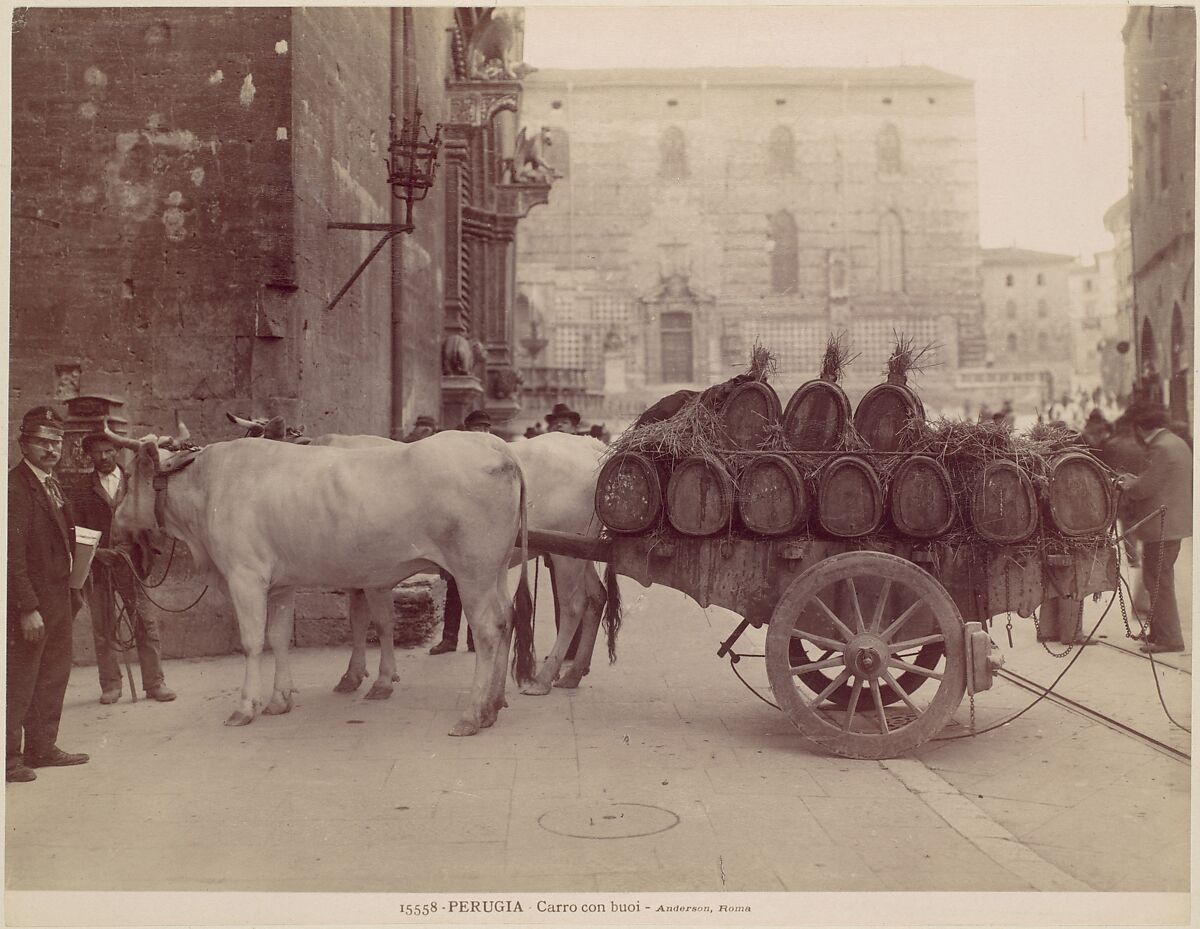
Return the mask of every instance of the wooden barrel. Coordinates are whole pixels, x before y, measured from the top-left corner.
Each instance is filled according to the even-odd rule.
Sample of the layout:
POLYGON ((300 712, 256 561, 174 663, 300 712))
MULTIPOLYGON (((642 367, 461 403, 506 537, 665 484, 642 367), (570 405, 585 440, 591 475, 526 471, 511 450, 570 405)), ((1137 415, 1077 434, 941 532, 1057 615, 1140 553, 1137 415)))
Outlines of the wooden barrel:
POLYGON ((774 454, 765 454, 753 458, 743 469, 738 482, 737 507, 742 524, 750 531, 767 536, 783 536, 797 531, 809 517, 810 497, 799 471, 785 456, 774 454))
POLYGON ((871 388, 859 401, 854 414, 854 425, 856 430, 873 450, 885 452, 900 451, 907 447, 917 435, 912 426, 912 422, 923 423, 925 415, 923 405, 915 393, 908 387, 900 384, 884 383, 871 388))
POLYGON ((878 528, 884 515, 884 495, 879 479, 871 465, 864 459, 852 456, 842 456, 829 463, 822 471, 818 487, 817 512, 821 527, 830 534, 842 538, 852 538, 869 534, 878 528))
POLYGON ((595 494, 595 510, 601 521, 611 530, 622 533, 641 533, 656 525, 661 511, 662 501, 661 484, 655 462, 645 455, 630 452, 615 455, 604 463, 598 476, 595 494))
POLYGON ((756 450, 763 446, 780 417, 781 404, 773 388, 765 382, 751 381, 737 387, 729 394, 721 411, 721 416, 729 448, 745 450, 756 450))
POLYGON ((1050 464, 1048 485, 1045 492, 1046 514, 1053 525, 1064 535, 1075 537, 1100 535, 1111 525, 1115 516, 1115 499, 1111 485, 1103 467, 1090 455, 1083 452, 1067 452, 1056 457, 1050 464))
POLYGON ((730 475, 718 459, 708 456, 696 456, 683 459, 676 464, 669 479, 666 496, 666 511, 668 520, 677 531, 690 536, 709 536, 729 526, 733 505, 733 487, 730 475))
POLYGON ((990 541, 1009 544, 1024 541, 1036 530, 1038 523, 1038 508, 1036 495, 1028 475, 1012 461, 996 460, 987 465, 977 477, 971 500, 971 522, 982 537, 990 541))
POLYGON ((843 390, 834 382, 818 379, 807 382, 797 389, 789 401, 782 417, 782 425, 785 442, 788 448, 800 451, 834 450, 840 445, 851 417, 850 403, 843 390))
POLYGON ((934 538, 946 532, 954 522, 956 511, 950 478, 944 467, 935 459, 925 456, 913 456, 898 467, 890 483, 890 512, 893 523, 902 534, 921 539, 934 538))

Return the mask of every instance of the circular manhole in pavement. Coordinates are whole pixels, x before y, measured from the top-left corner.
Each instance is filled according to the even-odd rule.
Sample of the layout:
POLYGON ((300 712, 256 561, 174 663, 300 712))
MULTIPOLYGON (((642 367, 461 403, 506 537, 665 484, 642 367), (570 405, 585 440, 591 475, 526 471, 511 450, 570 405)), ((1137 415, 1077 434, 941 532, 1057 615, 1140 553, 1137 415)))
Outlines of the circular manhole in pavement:
POLYGON ((542 814, 537 821, 543 829, 559 835, 592 839, 609 839, 648 836, 668 830, 680 822, 679 816, 671 811, 647 804, 594 802, 555 809, 542 814))

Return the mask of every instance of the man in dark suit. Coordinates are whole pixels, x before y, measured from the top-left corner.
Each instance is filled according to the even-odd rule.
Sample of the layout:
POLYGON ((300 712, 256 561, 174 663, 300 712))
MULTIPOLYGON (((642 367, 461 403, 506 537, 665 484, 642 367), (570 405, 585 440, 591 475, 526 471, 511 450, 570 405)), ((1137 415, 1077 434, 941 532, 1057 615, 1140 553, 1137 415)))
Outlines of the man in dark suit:
POLYGON ((1132 524, 1165 505, 1165 515, 1161 518, 1151 518, 1128 534, 1142 544, 1144 584, 1149 594, 1152 613, 1148 640, 1140 649, 1146 653, 1181 652, 1185 647, 1175 589, 1174 567, 1183 539, 1191 536, 1192 510, 1192 455, 1186 443, 1168 429, 1169 415, 1161 403, 1143 401, 1130 406, 1125 414, 1138 440, 1147 450, 1146 466, 1140 475, 1122 474, 1117 483, 1128 502, 1127 520, 1132 524))
POLYGON ((63 423, 53 409, 42 405, 29 411, 22 420, 19 439, 23 458, 9 473, 8 516, 8 627, 6 742, 6 782, 28 782, 36 779, 34 768, 84 764, 90 756, 63 752, 56 744, 64 698, 72 663, 72 623, 82 599, 70 586, 74 525, 63 492, 51 471, 61 456, 63 423))
POLYGON ((127 478, 117 464, 117 448, 103 432, 86 435, 80 444, 95 468, 73 488, 71 496, 72 510, 78 525, 98 530, 101 535, 87 590, 103 704, 116 703, 122 695, 122 678, 118 655, 120 608, 116 599, 118 595, 129 617, 137 647, 143 689, 148 697, 161 702, 175 700, 176 694, 164 685, 158 627, 153 616, 145 615, 139 605, 138 582, 114 545, 110 532, 113 514, 126 490, 127 478))

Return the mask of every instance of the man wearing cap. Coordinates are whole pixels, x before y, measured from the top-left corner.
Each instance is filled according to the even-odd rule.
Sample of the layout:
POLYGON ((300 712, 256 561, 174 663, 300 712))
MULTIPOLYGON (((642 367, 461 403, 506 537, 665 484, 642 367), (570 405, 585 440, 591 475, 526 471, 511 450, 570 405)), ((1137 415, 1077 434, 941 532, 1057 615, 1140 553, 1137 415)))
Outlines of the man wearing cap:
POLYGON ((1162 516, 1150 518, 1126 534, 1142 544, 1143 581, 1148 592, 1151 610, 1150 631, 1140 650, 1147 653, 1182 652, 1185 647, 1175 587, 1174 566, 1180 552, 1183 539, 1191 537, 1192 507, 1192 455, 1186 443, 1168 428, 1169 416, 1161 402, 1141 401, 1130 406, 1125 414, 1138 441, 1147 451, 1146 465, 1140 475, 1121 474, 1117 483, 1129 505, 1128 521, 1134 523, 1162 509, 1162 516))
POLYGON ((113 514, 126 490, 127 477, 117 464, 117 448, 103 432, 86 435, 80 444, 95 468, 74 489, 71 499, 73 512, 79 524, 100 531, 101 535, 87 589, 88 603, 92 621, 102 704, 117 703, 122 692, 118 637, 120 611, 116 599, 118 594, 128 614, 137 646, 143 689, 148 697, 161 702, 173 701, 177 695, 165 686, 161 662, 160 638, 154 616, 145 615, 139 605, 138 585, 129 567, 113 544, 111 529, 113 514))
POLYGON ((413 429, 401 440, 404 442, 414 442, 432 435, 437 432, 437 428, 435 420, 431 416, 423 415, 419 415, 413 429))
POLYGON ((580 423, 580 414, 570 409, 566 403, 556 403, 546 418, 548 432, 563 432, 575 434, 580 423))
POLYGON ((492 426, 490 416, 486 410, 475 410, 468 414, 464 421, 463 430, 468 431, 490 433, 492 426))
POLYGON ((63 422, 51 407, 41 406, 31 409, 22 420, 19 441, 23 459, 9 473, 8 516, 8 622, 6 746, 6 783, 35 781, 35 768, 86 764, 89 755, 63 752, 56 744, 65 693, 72 665, 72 623, 82 599, 69 585, 74 527, 69 507, 52 470, 62 455, 63 422))

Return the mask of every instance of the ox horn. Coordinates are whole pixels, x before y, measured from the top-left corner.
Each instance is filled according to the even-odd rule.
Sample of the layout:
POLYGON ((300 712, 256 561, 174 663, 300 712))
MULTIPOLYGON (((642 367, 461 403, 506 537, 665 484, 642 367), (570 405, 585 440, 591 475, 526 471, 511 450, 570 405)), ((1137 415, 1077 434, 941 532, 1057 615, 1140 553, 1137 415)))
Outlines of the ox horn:
POLYGON ((136 450, 140 447, 140 443, 136 440, 114 433, 109 426, 109 421, 105 418, 103 431, 107 439, 117 447, 136 450))
POLYGON ((258 425, 251 420, 240 417, 230 412, 226 411, 226 416, 230 422, 244 429, 248 430, 253 428, 258 425))

